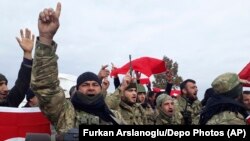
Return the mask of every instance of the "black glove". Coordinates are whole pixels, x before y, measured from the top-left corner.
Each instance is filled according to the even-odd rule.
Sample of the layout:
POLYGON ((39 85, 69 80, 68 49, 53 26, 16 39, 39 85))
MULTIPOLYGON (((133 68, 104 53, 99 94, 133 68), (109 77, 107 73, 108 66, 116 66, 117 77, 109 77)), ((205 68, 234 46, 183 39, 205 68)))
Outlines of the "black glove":
POLYGON ((183 117, 184 121, 184 124, 187 125, 191 125, 192 123, 191 112, 186 110, 184 111, 181 112, 181 113, 183 117))

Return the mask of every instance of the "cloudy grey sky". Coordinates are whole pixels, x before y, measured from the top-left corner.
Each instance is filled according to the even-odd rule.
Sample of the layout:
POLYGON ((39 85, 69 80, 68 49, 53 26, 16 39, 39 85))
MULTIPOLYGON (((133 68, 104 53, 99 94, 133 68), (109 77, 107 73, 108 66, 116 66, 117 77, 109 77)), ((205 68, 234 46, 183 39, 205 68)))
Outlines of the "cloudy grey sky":
MULTIPOLYGON (((220 74, 226 72, 234 72, 238 73, 250 60, 249 52, 250 44, 250 1, 246 0, 193 0, 191 1, 183 0, 80 0, 61 0, 62 6, 62 11, 60 19, 61 25, 54 40, 58 43, 59 69, 60 73, 69 73, 74 75, 78 75, 85 71, 91 71, 98 72, 102 64, 109 64, 113 61, 118 67, 128 62, 128 55, 131 54, 133 59, 144 56, 154 57, 160 59, 165 55, 179 63, 179 73, 184 79, 191 78, 197 81, 199 92, 199 99, 203 98, 204 91, 209 87, 213 79, 220 74)), ((1 19, 0 34, 0 55, 1 73, 5 74, 10 81, 9 86, 13 86, 22 58, 22 51, 14 38, 19 35, 19 29, 28 27, 38 36, 37 21, 39 12, 44 8, 55 7, 58 1, 54 0, 27 0, 23 1, 17 0, 1 0, 0 5, 0 15, 1 19)))

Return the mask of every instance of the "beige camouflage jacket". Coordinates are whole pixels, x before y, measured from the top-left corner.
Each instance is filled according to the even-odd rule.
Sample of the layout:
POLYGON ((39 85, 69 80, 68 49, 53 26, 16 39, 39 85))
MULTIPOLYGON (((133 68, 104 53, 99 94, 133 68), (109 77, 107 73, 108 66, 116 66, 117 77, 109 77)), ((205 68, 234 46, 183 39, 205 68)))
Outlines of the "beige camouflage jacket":
MULTIPOLYGON (((71 102, 65 98, 65 95, 63 90, 59 85, 58 72, 58 68, 57 63, 58 57, 55 52, 56 52, 57 45, 54 41, 51 46, 49 46, 42 44, 37 40, 32 72, 31 87, 33 91, 39 99, 39 106, 42 111, 49 119, 54 126, 57 132, 60 133, 66 132, 72 128, 77 128, 79 124, 109 124, 111 123, 106 123, 100 120, 99 117, 86 113, 82 111, 76 111, 73 106, 71 102)), ((122 118, 119 113, 112 111, 116 117, 122 120, 122 118)), ((119 97, 120 94, 116 92, 119 97)))
POLYGON ((176 111, 173 116, 174 117, 170 117, 165 114, 164 113, 163 111, 159 110, 159 114, 156 118, 155 121, 155 125, 180 125, 181 123, 181 121, 179 120, 182 116, 181 117, 180 113, 176 113, 176 111))
MULTIPOLYGON (((193 125, 197 125, 199 124, 199 120, 200 116, 201 108, 202 107, 200 102, 199 100, 195 100, 191 106, 189 103, 187 103, 187 101, 181 96, 177 98, 175 102, 175 106, 176 112, 179 112, 184 111, 184 110, 186 106, 186 103, 187 105, 187 111, 190 111, 191 113, 192 123, 193 125)), ((183 119, 178 119, 180 120, 178 122, 184 123, 183 119)), ((182 118, 182 116, 178 116, 180 117, 182 118)))
POLYGON ((153 110, 151 106, 149 106, 151 105, 147 103, 146 107, 143 107, 143 108, 145 112, 145 114, 147 118, 147 125, 154 125, 155 120, 157 115, 159 114, 157 110, 153 110))
POLYGON ((141 105, 137 103, 132 106, 127 105, 127 104, 122 101, 121 101, 119 106, 118 108, 118 112, 120 112, 123 118, 128 125, 146 125, 147 123, 147 118, 145 114, 145 112, 141 105))
POLYGON ((207 125, 246 125, 245 119, 244 119, 243 115, 242 115, 239 113, 232 112, 228 111, 223 111, 225 112, 222 112, 213 116, 206 124, 207 125))

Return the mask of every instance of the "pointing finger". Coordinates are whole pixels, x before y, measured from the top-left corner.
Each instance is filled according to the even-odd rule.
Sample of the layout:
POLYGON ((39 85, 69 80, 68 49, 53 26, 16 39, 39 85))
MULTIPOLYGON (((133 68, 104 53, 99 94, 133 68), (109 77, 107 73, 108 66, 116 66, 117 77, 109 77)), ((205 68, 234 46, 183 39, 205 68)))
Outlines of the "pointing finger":
POLYGON ((60 16, 61 10, 61 3, 59 1, 57 4, 55 13, 57 18, 61 17, 60 16))

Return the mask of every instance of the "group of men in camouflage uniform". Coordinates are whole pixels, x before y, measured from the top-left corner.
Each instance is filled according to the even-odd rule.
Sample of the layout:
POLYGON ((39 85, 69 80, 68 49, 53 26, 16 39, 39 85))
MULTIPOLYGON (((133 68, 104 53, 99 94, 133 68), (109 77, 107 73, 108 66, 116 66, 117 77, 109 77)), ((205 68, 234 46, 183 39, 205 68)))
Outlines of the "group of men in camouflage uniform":
POLYGON ((181 96, 176 99, 171 98, 168 94, 163 94, 157 97, 156 104, 158 115, 155 114, 148 104, 144 105, 144 102, 138 103, 138 99, 143 91, 140 85, 133 82, 132 78, 129 74, 125 75, 120 85, 113 94, 103 96, 102 83, 100 79, 97 75, 91 72, 85 72, 78 77, 76 87, 77 91, 73 96, 70 101, 65 98, 63 90, 59 86, 57 61, 58 57, 56 54, 57 44, 52 40, 59 27, 59 18, 62 4, 58 3, 55 11, 52 9, 45 9, 40 13, 38 25, 39 29, 39 37, 37 38, 35 54, 33 65, 31 84, 31 88, 37 96, 40 102, 40 108, 50 120, 55 127, 58 133, 63 133, 72 128, 77 127, 81 124, 106 124, 110 125, 123 124, 135 125, 158 124, 183 124, 187 125, 204 124, 246 124, 244 120, 246 116, 242 107, 235 99, 243 91, 237 74, 229 73, 224 74, 215 79, 212 85, 216 96, 217 102, 209 100, 203 109, 200 102, 197 98, 198 89, 194 80, 190 79, 185 80, 180 86, 181 92, 181 96), (224 104, 233 105, 227 108, 224 104), (148 121, 151 117, 151 122, 148 121), (221 107, 216 109, 215 107, 221 107))

